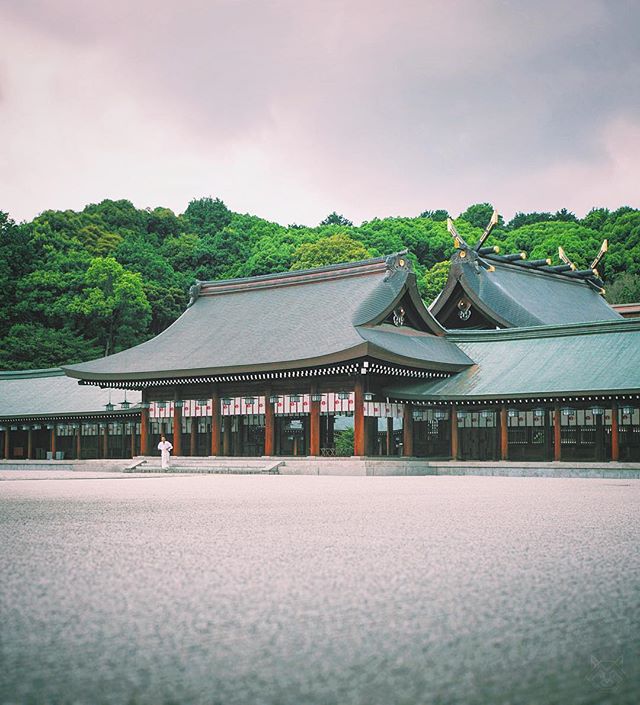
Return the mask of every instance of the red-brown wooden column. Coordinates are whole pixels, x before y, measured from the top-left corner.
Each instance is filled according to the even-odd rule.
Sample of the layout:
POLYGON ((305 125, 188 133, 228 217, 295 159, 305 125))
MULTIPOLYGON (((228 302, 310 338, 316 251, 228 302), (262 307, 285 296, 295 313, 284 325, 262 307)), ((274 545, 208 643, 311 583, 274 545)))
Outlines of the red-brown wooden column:
POLYGON ((501 460, 508 460, 508 422, 507 407, 503 404, 500 408, 500 454, 501 460))
POLYGON ((5 436, 4 443, 4 459, 10 459, 10 428, 8 424, 4 432, 5 436))
POLYGON ((366 453, 366 427, 364 413, 364 382, 360 376, 355 379, 354 390, 354 456, 364 456, 366 453))
POLYGON ((81 459, 81 443, 82 423, 79 421, 76 436, 76 459, 81 459))
POLYGON ((211 456, 219 456, 221 453, 221 424, 220 401, 220 396, 218 387, 214 386, 211 391, 212 403, 211 437, 211 456))
POLYGON ((264 450, 265 456, 273 456, 275 453, 275 423, 274 404, 270 401, 271 391, 268 387, 265 392, 265 441, 264 450))
POLYGON ((611 461, 619 461, 619 435, 618 412, 618 405, 616 401, 612 401, 611 442, 611 461))
POLYGON ((561 461, 561 416, 560 405, 556 403, 554 411, 554 461, 561 461))
POLYGON ((144 392, 143 394, 143 405, 141 411, 141 420, 140 443, 140 453, 144 456, 149 455, 150 450, 149 447, 149 426, 150 422, 149 417, 149 407, 144 405, 149 403, 146 402, 144 392))
POLYGON ((33 459, 33 431, 31 425, 28 430, 27 443, 27 459, 33 459))
POLYGON ((54 423, 50 432, 50 451, 52 454, 52 459, 55 459, 57 438, 56 426, 54 423))
POLYGON ((179 398, 178 397, 179 392, 176 390, 174 401, 173 424, 173 456, 182 456, 182 407, 178 405, 179 398))
MULTIPOLYGON (((320 456, 320 401, 315 401, 311 400, 310 417, 310 456, 320 456)), ((311 396, 317 394, 317 384, 313 384, 311 387, 311 396)))
POLYGON ((403 456, 408 457, 413 457, 413 410, 410 404, 404 404, 403 413, 403 456))
POLYGON ((197 436, 198 422, 198 418, 194 416, 190 416, 190 421, 191 425, 190 430, 190 456, 192 457, 196 455, 197 449, 197 436))
POLYGON ((387 420, 386 445, 386 452, 387 456, 391 456, 393 453, 393 417, 388 417, 387 420))
POLYGON ((223 456, 230 456, 231 452, 232 421, 233 417, 231 416, 225 416, 224 419, 223 446, 223 456))
POLYGON ((136 453, 136 437, 137 423, 137 419, 134 418, 131 422, 132 426, 130 443, 131 445, 130 452, 131 450, 131 458, 135 457, 136 453))
POLYGON ((451 457, 453 460, 457 460, 459 456, 459 447, 458 426, 457 409, 455 404, 452 404, 450 411, 451 440, 451 457))

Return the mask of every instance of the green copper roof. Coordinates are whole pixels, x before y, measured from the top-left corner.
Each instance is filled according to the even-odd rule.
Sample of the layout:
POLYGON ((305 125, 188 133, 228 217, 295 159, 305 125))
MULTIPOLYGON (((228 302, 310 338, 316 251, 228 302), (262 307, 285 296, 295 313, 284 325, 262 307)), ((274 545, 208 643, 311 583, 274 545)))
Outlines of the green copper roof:
POLYGON ((458 332, 448 334, 447 338, 475 361, 475 365, 446 379, 389 386, 384 393, 391 398, 428 401, 501 399, 572 395, 640 393, 640 320, 625 319, 618 321, 502 330, 458 332))
POLYGON ((192 290, 192 302, 183 315, 166 330, 150 341, 109 357, 63 368, 68 375, 89 381, 174 379, 223 374, 290 369, 336 363, 367 356, 429 369, 458 370, 472 362, 443 336, 444 331, 423 306, 417 291, 414 274, 401 254, 362 262, 246 279, 198 283, 192 290), (402 332, 388 331, 373 342, 369 330, 362 331, 362 327, 380 323, 391 313, 400 299, 409 302, 420 330, 414 332, 421 342, 408 348, 402 332))
MULTIPOLYGON (((109 402, 109 390, 79 385, 76 380, 67 377, 59 367, 50 369, 10 372, 0 371, 0 419, 61 416, 79 414, 106 413, 105 405, 109 402)), ((120 414, 120 404, 124 399, 124 392, 120 390, 111 390, 111 401, 120 414)), ((127 400, 133 405, 140 403, 140 392, 127 391, 127 400)))
POLYGON ((476 308, 497 325, 507 327, 520 327, 611 320, 618 320, 622 318, 591 285, 581 279, 488 259, 483 262, 473 250, 465 250, 465 258, 460 258, 460 250, 454 254, 447 284, 430 309, 431 313, 439 319, 448 310, 451 297, 456 296, 460 286, 476 308))

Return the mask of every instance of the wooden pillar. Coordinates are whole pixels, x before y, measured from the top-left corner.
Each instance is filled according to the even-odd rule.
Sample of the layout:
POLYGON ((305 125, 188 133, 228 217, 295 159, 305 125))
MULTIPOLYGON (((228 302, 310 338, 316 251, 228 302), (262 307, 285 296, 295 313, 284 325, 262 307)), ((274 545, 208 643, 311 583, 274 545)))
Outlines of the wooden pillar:
POLYGON ((109 440, 108 429, 108 421, 105 421, 104 429, 103 434, 103 458, 107 459, 109 457, 108 438, 109 440))
POLYGON ((390 456, 394 454, 393 433, 393 417, 388 417, 387 420, 386 443, 386 455, 390 456))
POLYGON ((230 456, 231 452, 231 440, 232 428, 231 430, 233 416, 225 416, 224 419, 223 446, 223 456, 230 456))
POLYGON ((452 404, 450 411, 451 440, 451 457, 453 460, 457 460, 459 456, 459 443, 458 428, 457 409, 455 404, 452 404))
POLYGON ((503 404, 500 408, 500 456, 501 460, 508 460, 508 414, 506 405, 503 404))
POLYGON ((52 458, 55 459, 56 449, 57 437, 56 426, 54 423, 50 432, 50 451, 52 454, 52 458))
POLYGON ((561 452, 561 416, 560 405, 556 403, 554 411, 554 461, 560 461, 562 453, 561 452))
POLYGON ((221 424, 220 401, 219 388, 215 386, 211 390, 212 402, 211 433, 211 447, 210 451, 212 456, 219 456, 221 451, 221 424))
POLYGON ((178 405, 178 391, 176 391, 174 401, 173 424, 173 456, 182 456, 182 407, 178 405))
POLYGON ((275 418, 274 405, 270 400, 272 393, 272 389, 268 388, 265 391, 265 435, 264 452, 265 456, 275 456, 275 418))
POLYGON ((618 405, 616 401, 612 401, 612 412, 611 435, 611 461, 619 461, 619 434, 618 411, 618 405))
POLYGON ((10 432, 10 428, 8 424, 4 432, 5 436, 4 441, 4 459, 6 460, 10 459, 10 438, 11 440, 10 432))
POLYGON ((28 430, 27 443, 27 459, 33 459, 33 431, 30 425, 28 430))
POLYGON ((404 404, 403 413, 403 456, 408 457, 413 457, 413 410, 411 404, 404 404))
MULTIPOLYGON (((320 401, 315 401, 311 400, 310 417, 310 456, 320 456, 320 401)), ((313 384, 311 388, 311 396, 317 394, 317 385, 313 384)))
POLYGON ((191 427, 190 428, 190 448, 189 452, 191 457, 195 456, 197 452, 197 439, 198 421, 198 417, 192 416, 190 418, 191 427))
POLYGON ((366 427, 364 413, 364 380, 360 376, 355 379, 354 390, 354 456, 364 456, 366 453, 366 427))
POLYGON ((82 423, 79 421, 76 436, 76 459, 81 459, 81 441, 82 423))
POLYGON ((141 421, 140 444, 140 454, 145 456, 150 454, 149 441, 149 427, 150 423, 149 414, 149 407, 143 405, 141 412, 141 421))
POLYGON ((131 429, 131 436, 130 440, 131 448, 131 458, 135 457, 136 453, 136 439, 137 423, 137 419, 133 418, 130 422, 132 424, 131 429))

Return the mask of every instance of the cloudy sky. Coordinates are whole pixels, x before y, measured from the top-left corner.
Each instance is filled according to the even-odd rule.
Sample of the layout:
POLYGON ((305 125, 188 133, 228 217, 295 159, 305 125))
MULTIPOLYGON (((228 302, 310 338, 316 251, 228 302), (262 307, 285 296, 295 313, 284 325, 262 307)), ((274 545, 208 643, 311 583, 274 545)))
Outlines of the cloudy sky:
POLYGON ((507 218, 518 210, 555 210, 564 206, 582 215, 593 206, 640 205, 640 2, 631 0, 190 0, 0 0, 0 208, 20 221, 49 208, 78 208, 105 198, 129 198, 139 207, 163 205, 182 213, 192 197, 220 196, 232 210, 252 213, 284 223, 315 224, 334 209, 357 221, 390 215, 416 215, 425 209, 446 208, 455 215, 474 202, 492 201, 507 218))

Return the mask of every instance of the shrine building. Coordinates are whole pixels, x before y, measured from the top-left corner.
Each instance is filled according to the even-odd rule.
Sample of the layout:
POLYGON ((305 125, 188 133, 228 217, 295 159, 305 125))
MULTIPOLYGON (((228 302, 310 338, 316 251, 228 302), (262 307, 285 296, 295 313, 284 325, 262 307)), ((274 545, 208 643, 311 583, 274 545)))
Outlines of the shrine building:
POLYGON ((34 457, 57 453, 69 457, 124 457, 153 454, 162 433, 172 442, 177 456, 400 456, 430 459, 640 461, 640 319, 624 318, 604 300, 595 267, 583 272, 544 260, 531 262, 458 241, 447 285, 429 310, 420 298, 415 274, 405 253, 358 262, 242 279, 197 282, 186 310, 168 329, 149 341, 111 356, 55 370, 0 374, 0 438, 3 458, 34 457))

